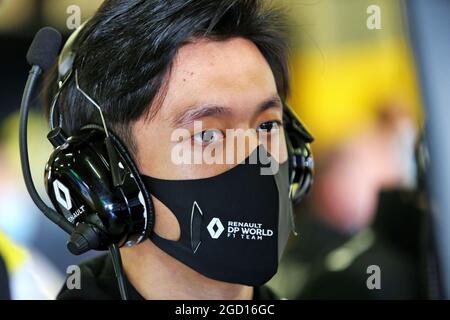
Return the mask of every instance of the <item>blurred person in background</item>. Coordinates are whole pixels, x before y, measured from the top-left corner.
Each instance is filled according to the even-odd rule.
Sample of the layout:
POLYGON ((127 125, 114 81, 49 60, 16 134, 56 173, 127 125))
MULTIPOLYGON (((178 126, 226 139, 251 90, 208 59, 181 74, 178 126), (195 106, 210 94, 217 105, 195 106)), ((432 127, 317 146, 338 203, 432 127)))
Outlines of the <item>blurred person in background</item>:
POLYGON ((291 298, 413 298, 423 297, 419 245, 421 239, 420 224, 424 212, 417 208, 415 188, 415 172, 414 145, 421 121, 421 105, 414 64, 403 17, 404 13, 403 1, 328 1, 305 3, 287 0, 292 6, 292 19, 298 23, 292 34, 294 48, 291 62, 293 71, 293 91, 291 102, 317 139, 313 147, 316 157, 316 169, 315 184, 310 198, 296 209, 299 241, 293 242, 281 268, 283 272, 270 283, 273 287, 291 298), (380 266, 383 286, 381 290, 369 290, 366 281, 369 275, 366 268, 372 265, 380 266), (374 5, 381 12, 381 29, 371 29, 366 25, 374 5), (289 279, 281 275, 290 273, 289 279))
POLYGON ((343 145, 336 152, 331 152, 318 169, 320 173, 317 177, 314 191, 309 203, 309 210, 299 211, 300 235, 303 231, 303 241, 298 242, 291 253, 309 266, 311 271, 302 289, 298 294, 298 298, 323 298, 340 299, 351 298, 384 299, 413 299, 425 297, 421 255, 423 235, 422 227, 425 215, 416 186, 416 162, 414 157, 415 131, 407 117, 394 106, 390 106, 390 110, 383 112, 374 128, 343 145), (369 266, 378 266, 381 272, 382 286, 380 290, 368 290, 367 283, 369 266))
POLYGON ((378 199, 378 193, 383 189, 392 189, 396 187, 415 188, 415 169, 414 148, 416 137, 416 131, 411 116, 407 114, 407 109, 395 103, 380 107, 380 113, 373 124, 364 131, 336 147, 321 159, 315 184, 314 192, 311 200, 315 207, 316 214, 321 220, 342 233, 353 234, 367 227, 373 221, 378 199))
POLYGON ((385 105, 373 126, 363 133, 338 146, 321 159, 317 166, 317 173, 312 194, 306 205, 297 208, 299 241, 292 244, 285 266, 303 281, 290 293, 297 298, 340 299, 350 298, 373 299, 385 298, 402 299, 424 298, 426 294, 424 289, 425 283, 422 261, 423 222, 425 217, 422 192, 416 190, 417 183, 415 151, 416 131, 409 116, 399 104, 385 105), (366 281, 369 276, 366 269, 372 265, 378 266, 382 272, 382 290, 368 290, 366 281))

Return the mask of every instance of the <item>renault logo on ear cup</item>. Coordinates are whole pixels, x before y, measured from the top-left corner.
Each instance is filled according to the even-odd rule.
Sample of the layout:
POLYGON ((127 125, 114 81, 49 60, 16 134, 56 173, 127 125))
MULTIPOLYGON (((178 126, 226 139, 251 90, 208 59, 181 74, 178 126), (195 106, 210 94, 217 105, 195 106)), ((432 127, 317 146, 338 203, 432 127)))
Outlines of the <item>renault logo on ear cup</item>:
POLYGON ((224 227, 219 218, 213 218, 209 224, 208 223, 207 229, 213 239, 218 239, 224 230, 224 227))
POLYGON ((72 208, 72 204, 70 196, 70 193, 67 187, 66 187, 58 180, 53 181, 53 186, 56 199, 65 209, 69 210, 72 208))

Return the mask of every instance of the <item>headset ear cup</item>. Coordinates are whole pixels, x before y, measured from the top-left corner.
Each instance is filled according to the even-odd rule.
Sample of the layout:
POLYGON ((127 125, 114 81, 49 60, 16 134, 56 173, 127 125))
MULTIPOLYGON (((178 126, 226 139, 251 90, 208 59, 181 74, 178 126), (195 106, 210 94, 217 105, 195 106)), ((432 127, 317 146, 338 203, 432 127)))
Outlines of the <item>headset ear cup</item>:
POLYGON ((312 164, 312 157, 308 145, 306 144, 301 147, 294 148, 288 134, 286 134, 286 142, 288 150, 289 168, 290 197, 294 204, 298 204, 308 192, 313 182, 313 170, 311 166, 312 164))
POLYGON ((313 182, 314 164, 313 158, 309 143, 313 141, 313 137, 306 129, 300 121, 290 109, 287 105, 285 105, 283 117, 284 119, 285 135, 288 152, 289 164, 290 192, 290 197, 294 204, 298 204, 308 192, 313 182))
POLYGON ((153 202, 150 193, 147 188, 144 184, 142 180, 138 169, 134 161, 129 153, 126 148, 119 139, 110 133, 110 135, 114 143, 114 145, 119 151, 120 155, 124 158, 128 165, 136 182, 139 186, 142 196, 144 204, 146 210, 147 220, 147 224, 144 235, 144 239, 147 239, 150 235, 153 229, 155 216, 155 212, 153 202))
MULTIPOLYGON (((293 175, 291 186, 291 198, 294 204, 298 204, 309 192, 313 183, 314 170, 313 167, 313 159, 311 153, 307 153, 307 155, 295 155, 292 157, 296 157, 298 162, 301 162, 297 166, 293 175)), ((309 146, 306 146, 305 149, 309 151, 309 146)))
MULTIPOLYGON (((146 221, 147 221, 143 236, 141 241, 148 238, 150 236, 153 229, 155 217, 154 208, 153 202, 151 198, 150 193, 144 184, 142 180, 138 169, 133 159, 125 146, 118 137, 117 137, 109 131, 109 137, 110 137, 114 147, 118 153, 120 157, 124 160, 126 166, 130 171, 138 187, 141 192, 142 198, 139 199, 145 207, 146 217, 146 221)), ((99 130, 104 133, 104 129, 100 126, 95 124, 89 124, 84 126, 81 130, 92 129, 99 130)))

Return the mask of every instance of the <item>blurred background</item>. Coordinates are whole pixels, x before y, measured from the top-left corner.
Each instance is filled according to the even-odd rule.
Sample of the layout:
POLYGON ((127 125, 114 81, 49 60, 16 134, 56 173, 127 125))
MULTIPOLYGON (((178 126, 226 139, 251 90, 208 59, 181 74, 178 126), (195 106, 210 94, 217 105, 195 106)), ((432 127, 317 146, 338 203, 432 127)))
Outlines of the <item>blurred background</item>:
MULTIPOLYGON (((414 35, 408 1, 394 0, 280 0, 271 2, 288 8, 290 24, 292 92, 289 103, 316 138, 313 147, 316 164, 315 184, 309 197, 295 209, 298 237, 292 237, 278 273, 269 284, 280 296, 292 299, 325 299, 329 298, 392 299, 438 298, 442 293, 434 245, 435 241, 426 190, 427 149, 422 137, 426 121, 420 68, 414 53, 412 39, 414 35), (370 288, 373 266, 378 267, 381 275, 381 288, 370 288)), ((67 36, 80 24, 94 14, 101 0, 0 0, 0 259, 9 274, 9 285, 12 299, 53 299, 62 285, 68 266, 95 254, 91 253, 78 257, 71 256, 65 248, 66 235, 44 219, 34 206, 25 190, 20 169, 18 138, 18 115, 22 91, 28 72, 25 54, 35 32, 43 26, 51 25, 67 36)), ((46 141, 47 126, 38 99, 30 121, 30 151, 33 176, 44 198, 43 170, 52 146, 46 141)), ((449 10, 449 1, 427 1, 431 7, 439 3, 449 10)), ((433 30, 438 35, 450 35, 450 29, 433 30)))

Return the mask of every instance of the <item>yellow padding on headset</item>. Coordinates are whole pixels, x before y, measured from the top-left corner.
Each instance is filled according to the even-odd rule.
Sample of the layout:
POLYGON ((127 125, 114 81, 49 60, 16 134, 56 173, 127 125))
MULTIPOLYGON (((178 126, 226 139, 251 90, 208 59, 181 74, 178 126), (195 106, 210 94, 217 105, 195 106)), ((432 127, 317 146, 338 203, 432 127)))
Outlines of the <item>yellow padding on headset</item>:
POLYGON ((10 239, 0 230, 0 254, 4 259, 9 273, 12 273, 20 267, 28 257, 27 250, 16 244, 10 239))

